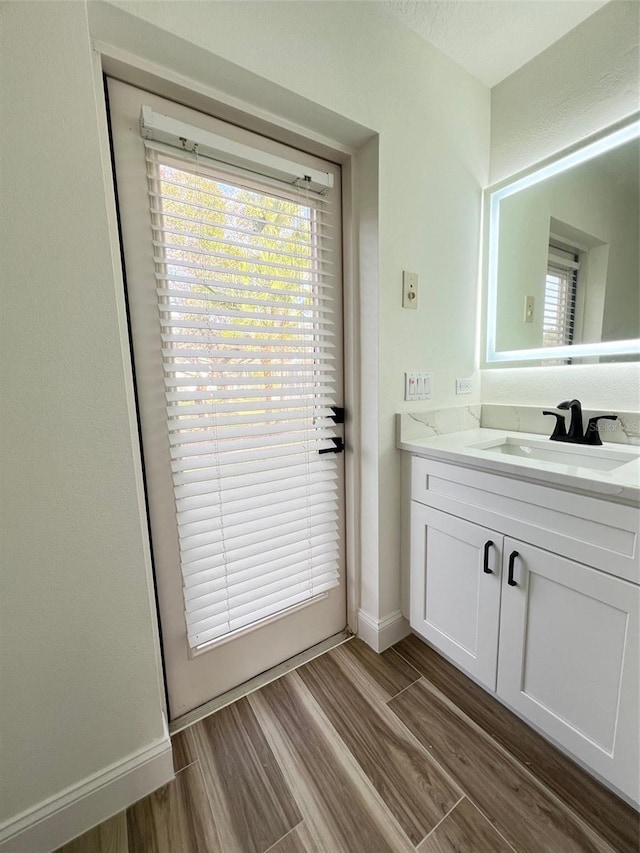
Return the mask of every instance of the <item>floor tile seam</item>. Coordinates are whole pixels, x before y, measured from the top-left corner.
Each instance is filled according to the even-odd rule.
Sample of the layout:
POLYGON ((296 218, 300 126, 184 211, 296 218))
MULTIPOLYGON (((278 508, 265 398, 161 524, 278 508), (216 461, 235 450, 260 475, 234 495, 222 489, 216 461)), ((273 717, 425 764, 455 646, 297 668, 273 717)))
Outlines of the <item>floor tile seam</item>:
MULTIPOLYGON (((453 707, 457 709, 458 713, 468 719, 475 726, 502 751, 508 755, 512 761, 518 764, 526 773, 534 778, 538 786, 540 786, 561 805, 563 809, 567 811, 576 818, 579 822, 587 827, 592 834, 609 846, 612 851, 617 852, 610 842, 593 827, 587 821, 547 783, 535 774, 524 760, 520 759, 498 740, 494 734, 477 723, 468 715, 451 699, 430 680, 428 676, 420 671, 420 677, 430 684, 432 688, 444 697, 453 707)), ((406 663, 412 666, 414 670, 419 671, 415 665, 408 659, 395 646, 390 648, 406 663)), ((567 756, 561 753, 568 761, 572 760, 567 756)), ((531 766, 539 763, 532 760, 531 766)), ((516 716, 523 724, 528 725, 522 720, 516 716)), ((489 693, 488 698, 493 698, 489 693)), ((396 695, 405 691, 408 687, 396 695)), ((414 686, 416 682, 409 686, 414 686)), ((480 685, 475 685, 481 689, 480 685)), ((505 706, 506 710, 511 710, 505 706)))
MULTIPOLYGON (((433 690, 447 702, 455 711, 458 716, 470 722, 470 724, 483 734, 485 738, 491 740, 498 748, 502 752, 506 755, 534 780, 539 787, 541 787, 560 803, 564 809, 568 811, 583 823, 587 823, 571 806, 531 769, 532 765, 539 763, 532 760, 529 763, 519 758, 509 749, 501 743, 493 733, 479 724, 469 715, 464 711, 445 693, 432 682, 427 675, 421 672, 420 678, 428 683, 433 690)), ((603 837, 587 824, 586 824, 597 837, 608 843, 603 837)), ((393 649, 405 662, 410 663, 402 654, 393 647, 393 649)), ((516 715, 515 715, 518 720, 525 725, 528 725, 516 715)), ((507 706, 503 706, 506 710, 511 711, 507 706)), ((570 761, 569 757, 559 753, 570 761)), ((492 695, 488 694, 489 699, 493 699, 492 695)), ((478 688, 483 689, 474 682, 478 688)), ((411 686, 416 685, 415 681, 411 686)), ((551 744, 553 748, 558 749, 551 744)))
MULTIPOLYGON (((605 845, 609 853, 618 853, 613 846, 576 812, 557 794, 541 780, 524 764, 482 727, 478 724, 432 683, 424 676, 419 680, 423 680, 434 694, 460 719, 478 733, 485 741, 489 741, 505 758, 510 764, 516 766, 538 789, 542 791, 566 814, 573 818, 586 832, 588 836, 605 845)), ((413 687, 420 682, 415 682, 413 687)))
POLYGON ((423 675, 418 668, 407 659, 397 650, 395 646, 391 646, 386 651, 392 652, 394 654, 414 672, 415 672, 417 676, 412 683, 413 683, 421 677, 423 677, 423 675))
POLYGON ((212 828, 219 845, 221 853, 225 853, 222 849, 222 841, 215 817, 215 812, 213 804, 202 766, 198 760, 192 763, 196 764, 199 772, 206 799, 209 806, 212 828))
MULTIPOLYGON (((418 738, 392 708, 389 709, 405 731, 406 735, 427 758, 432 765, 440 772, 442 776, 454 790, 460 794, 462 798, 469 796, 462 786, 437 759, 433 754, 418 738)), ((414 684, 408 687, 413 687, 418 682, 414 682, 414 684)), ((387 704, 388 707, 392 699, 387 704)))
POLYGON ((356 690, 359 683, 363 689, 360 691, 364 698, 370 705, 377 706, 386 704, 388 692, 377 683, 375 679, 360 662, 354 659, 344 659, 342 656, 333 654, 335 650, 331 649, 329 655, 335 664, 350 683, 356 682, 356 690))
POLYGON ((388 699, 385 704, 387 704, 398 697, 407 690, 418 682, 422 676, 419 676, 418 678, 400 690, 395 694, 388 699))
MULTIPOLYGON (((417 750, 424 755, 429 766, 438 771, 442 777, 454 791, 463 797, 467 795, 460 785, 436 759, 433 755, 420 741, 388 705, 395 696, 385 702, 380 703, 380 708, 386 708, 393 717, 395 721, 399 723, 409 741, 413 743, 417 750)), ((311 698, 318 708, 333 731, 367 779, 369 778, 361 764, 332 722, 301 676, 297 673, 305 688, 309 693, 311 698)), ((418 677, 417 681, 403 689, 400 694, 421 680, 418 677)), ((372 703, 367 703, 372 706, 374 714, 377 706, 372 703)), ((384 714, 380 715, 384 721, 384 714)))
POLYGON ((284 839, 294 832, 305 823, 304 818, 302 818, 296 825, 292 827, 285 833, 276 841, 266 849, 263 853, 268 853, 274 849, 284 839))
MULTIPOLYGON (((541 787, 555 799, 559 801, 563 808, 580 820, 584 821, 577 812, 557 794, 553 790, 549 785, 536 775, 534 771, 530 769, 530 765, 516 756, 495 737, 493 733, 482 726, 463 710, 445 693, 432 682, 427 675, 421 673, 421 679, 425 681, 435 693, 453 709, 458 716, 468 722, 487 739, 494 743, 498 749, 510 759, 512 763, 516 764, 541 787)), ((394 648, 393 650, 404 660, 409 663, 403 655, 394 648)), ((520 718, 516 717, 521 722, 526 725, 520 718)), ((415 686, 416 682, 409 686, 415 686)), ((534 762, 530 761, 532 767, 534 762)), ((489 693, 489 698, 493 698, 489 693)), ((505 706, 505 710, 510 710, 505 706)), ((595 833, 600 838, 599 834, 595 833)))
POLYGON ((491 820, 489 816, 483 811, 473 798, 467 797, 470 803, 490 825, 496 833, 514 853, 519 853, 516 847, 511 843, 491 820))
POLYGON ((188 752, 190 756, 193 756, 192 760, 182 768, 175 773, 177 773, 194 763, 199 762, 201 758, 196 739, 194 736, 193 730, 199 723, 194 723, 186 729, 180 732, 180 736, 187 742, 188 752))
MULTIPOLYGON (((261 691, 259 690, 244 698, 246 698, 259 728, 272 755, 278 769, 281 774, 287 790, 302 819, 275 843, 278 843, 292 831, 307 822, 307 815, 306 810, 301 803, 295 785, 289 779, 286 763, 281 760, 277 745, 272 738, 270 733, 263 724, 262 715, 259 709, 256 708, 254 703, 261 691)), ((297 670, 292 670, 288 675, 292 674, 297 670)))
MULTIPOLYGON (((330 744, 332 739, 338 742, 337 745, 348 758, 347 762, 338 758, 340 765, 351 782, 351 776, 356 776, 359 782, 360 790, 368 795, 372 802, 385 812, 388 820, 394 824, 397 830, 405 839, 409 849, 415 849, 414 844, 363 768, 309 689, 297 672, 287 674, 298 680, 303 691, 308 694, 308 702, 315 706, 314 713, 322 719, 322 723, 328 728, 330 744)), ((285 769, 280 761, 276 747, 262 725, 260 715, 254 710, 255 714, 283 775, 290 789, 285 769)), ((305 812, 298 800, 294 789, 292 795, 297 806, 304 818, 305 812)), ((457 791, 460 786, 454 785, 457 791)))
POLYGON ((418 852, 419 847, 434 833, 443 822, 447 820, 452 813, 463 801, 466 797, 468 799, 467 795, 463 794, 457 801, 436 824, 416 845, 416 849, 418 852))
POLYGON ((178 770, 174 770, 174 775, 178 775, 182 770, 186 769, 194 764, 199 763, 199 758, 194 758, 193 760, 177 769, 178 770))

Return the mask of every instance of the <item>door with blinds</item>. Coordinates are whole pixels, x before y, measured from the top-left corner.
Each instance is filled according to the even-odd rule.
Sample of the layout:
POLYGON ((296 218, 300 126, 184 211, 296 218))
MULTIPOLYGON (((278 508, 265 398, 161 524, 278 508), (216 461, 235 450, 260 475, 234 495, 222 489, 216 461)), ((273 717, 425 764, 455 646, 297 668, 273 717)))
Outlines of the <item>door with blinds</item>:
POLYGON ((107 81, 114 161, 146 490, 171 719, 176 718, 345 628, 344 504, 340 167, 111 79, 107 81))

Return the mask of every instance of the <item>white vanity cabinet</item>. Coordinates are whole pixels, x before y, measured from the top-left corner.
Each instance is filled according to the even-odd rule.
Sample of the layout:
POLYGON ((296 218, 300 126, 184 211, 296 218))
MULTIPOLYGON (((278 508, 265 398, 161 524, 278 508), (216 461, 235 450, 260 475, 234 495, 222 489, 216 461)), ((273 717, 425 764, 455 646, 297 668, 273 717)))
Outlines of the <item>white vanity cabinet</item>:
POLYGON ((410 622, 416 632, 542 732, 634 802, 639 801, 640 728, 639 707, 639 644, 640 590, 638 572, 638 511, 633 507, 414 456, 412 463, 410 622))
POLYGON ((411 511, 411 625, 418 633, 492 691, 496 688, 498 642, 500 610, 502 535, 454 516, 413 501, 411 511))

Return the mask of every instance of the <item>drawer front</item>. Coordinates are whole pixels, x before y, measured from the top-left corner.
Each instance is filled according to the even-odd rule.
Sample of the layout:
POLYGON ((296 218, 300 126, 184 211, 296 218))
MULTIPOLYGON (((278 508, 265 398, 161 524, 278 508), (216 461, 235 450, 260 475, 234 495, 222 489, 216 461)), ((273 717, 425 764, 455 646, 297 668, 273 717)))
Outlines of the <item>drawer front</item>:
POLYGON ((411 496, 413 500, 459 516, 469 521, 486 526, 542 548, 636 583, 640 583, 640 567, 638 563, 638 539, 640 523, 640 512, 635 508, 502 476, 477 471, 418 457, 412 457, 411 496))

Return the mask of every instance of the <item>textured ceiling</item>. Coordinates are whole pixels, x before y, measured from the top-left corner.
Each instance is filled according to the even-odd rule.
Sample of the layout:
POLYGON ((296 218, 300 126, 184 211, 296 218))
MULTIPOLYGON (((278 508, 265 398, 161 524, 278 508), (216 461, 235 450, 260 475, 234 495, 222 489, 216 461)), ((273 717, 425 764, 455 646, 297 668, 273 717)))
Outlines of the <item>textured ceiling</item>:
POLYGON ((486 85, 492 87, 537 55, 604 5, 608 0, 385 0, 386 7, 404 23, 486 85))

